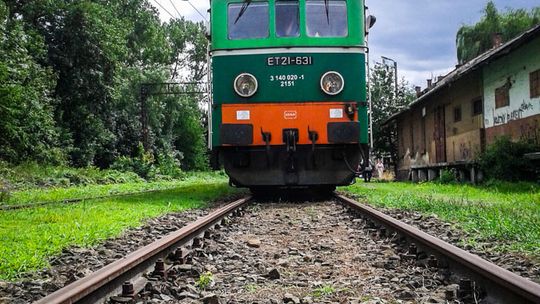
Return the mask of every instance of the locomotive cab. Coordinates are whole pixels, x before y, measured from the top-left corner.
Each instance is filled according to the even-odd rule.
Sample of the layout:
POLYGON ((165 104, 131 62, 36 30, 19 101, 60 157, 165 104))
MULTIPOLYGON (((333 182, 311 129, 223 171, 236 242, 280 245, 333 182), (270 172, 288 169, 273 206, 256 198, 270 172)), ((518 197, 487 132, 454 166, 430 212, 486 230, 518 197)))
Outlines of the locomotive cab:
POLYGON ((366 97, 366 68, 364 34, 364 5, 362 0, 286 0, 255 1, 211 0, 211 97, 210 109, 211 119, 209 137, 210 147, 217 156, 233 184, 240 187, 298 187, 321 186, 328 188, 353 183, 361 155, 367 151, 368 137, 368 121, 366 97))

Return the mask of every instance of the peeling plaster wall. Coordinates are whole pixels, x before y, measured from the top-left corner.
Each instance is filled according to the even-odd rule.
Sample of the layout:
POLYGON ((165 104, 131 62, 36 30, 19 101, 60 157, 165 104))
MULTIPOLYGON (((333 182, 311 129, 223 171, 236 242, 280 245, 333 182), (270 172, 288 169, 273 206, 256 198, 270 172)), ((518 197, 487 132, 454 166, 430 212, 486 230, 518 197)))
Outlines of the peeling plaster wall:
MULTIPOLYGON (((491 143, 495 136, 504 134, 509 135, 515 140, 523 138, 523 134, 519 133, 521 122, 530 124, 531 118, 535 117, 540 114, 540 97, 530 98, 530 73, 540 69, 540 36, 510 54, 495 61, 483 68, 484 98, 484 122, 486 129, 487 144, 491 143), (496 109, 495 104, 495 89, 508 83, 510 85, 509 94, 510 105, 496 109)), ((528 132, 532 134, 538 134, 538 132, 528 132)))

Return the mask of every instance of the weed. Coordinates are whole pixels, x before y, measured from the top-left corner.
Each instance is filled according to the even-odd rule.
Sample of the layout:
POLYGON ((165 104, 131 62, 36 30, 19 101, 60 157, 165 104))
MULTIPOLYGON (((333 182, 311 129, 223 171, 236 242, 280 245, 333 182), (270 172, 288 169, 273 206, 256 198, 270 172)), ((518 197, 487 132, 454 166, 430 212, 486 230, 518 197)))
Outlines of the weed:
POLYGON ((336 290, 333 286, 329 285, 324 285, 315 289, 314 288, 313 295, 316 297, 330 296, 336 292, 336 290))
POLYGON ((258 288, 258 286, 254 284, 248 284, 244 286, 244 288, 247 292, 252 293, 256 292, 258 288))
POLYGON ((307 213, 311 220, 313 220, 317 218, 317 213, 315 208, 314 207, 310 207, 309 209, 308 207, 307 213))
POLYGON ((197 279, 196 285, 199 289, 204 290, 210 286, 210 285, 213 281, 213 275, 211 272, 207 272, 200 275, 198 281, 197 279))

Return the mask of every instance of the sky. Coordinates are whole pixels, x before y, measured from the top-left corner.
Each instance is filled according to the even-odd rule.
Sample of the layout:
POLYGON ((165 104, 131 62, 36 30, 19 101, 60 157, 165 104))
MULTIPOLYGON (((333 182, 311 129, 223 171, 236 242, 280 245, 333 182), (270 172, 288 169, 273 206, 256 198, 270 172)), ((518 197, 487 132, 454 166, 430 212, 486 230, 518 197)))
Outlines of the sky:
MULTIPOLYGON (((411 85, 426 86, 426 80, 433 77, 444 75, 454 69, 457 62, 455 42, 455 36, 460 26, 464 24, 473 24, 480 20, 487 0, 366 0, 366 4, 369 8, 369 13, 377 18, 375 26, 371 29, 369 37, 370 57, 370 64, 381 61, 381 55, 390 58, 398 62, 398 74, 400 78, 404 77, 411 85)), ((190 4, 194 6, 208 19, 209 0, 149 0, 158 10, 163 21, 179 14, 190 20, 199 21, 204 20, 190 4)), ((529 9, 536 6, 540 6, 540 0, 494 0, 499 11, 503 11, 507 8, 524 8, 529 9)))

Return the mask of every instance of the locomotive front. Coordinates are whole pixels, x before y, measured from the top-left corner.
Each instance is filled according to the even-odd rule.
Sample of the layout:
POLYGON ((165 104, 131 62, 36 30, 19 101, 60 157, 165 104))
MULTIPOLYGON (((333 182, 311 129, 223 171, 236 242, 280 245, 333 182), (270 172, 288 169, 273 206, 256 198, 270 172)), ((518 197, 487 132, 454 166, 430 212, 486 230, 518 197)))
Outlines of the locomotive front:
POLYGON ((297 187, 314 186, 330 188, 351 183, 362 155, 367 151, 368 137, 368 122, 366 96, 366 69, 364 35, 364 5, 362 0, 286 0, 255 1, 211 0, 211 81, 212 85, 210 137, 210 146, 229 176, 232 184, 241 187, 297 187))

